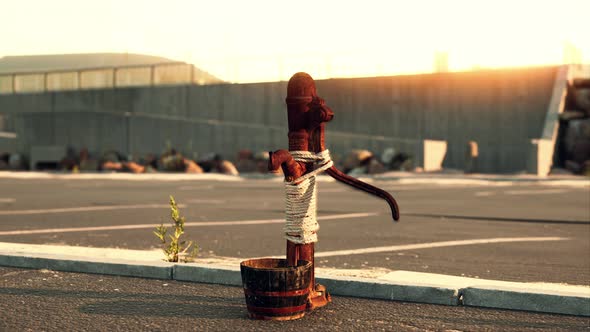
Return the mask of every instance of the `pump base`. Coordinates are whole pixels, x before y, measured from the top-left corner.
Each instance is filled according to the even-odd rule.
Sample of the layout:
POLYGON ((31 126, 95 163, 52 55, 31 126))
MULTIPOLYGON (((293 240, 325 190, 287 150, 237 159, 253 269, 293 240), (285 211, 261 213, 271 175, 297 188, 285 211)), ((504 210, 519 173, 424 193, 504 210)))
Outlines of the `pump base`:
POLYGON ((326 287, 320 284, 316 284, 314 289, 310 292, 307 305, 307 311, 311 311, 324 306, 331 302, 331 295, 327 292, 326 287))

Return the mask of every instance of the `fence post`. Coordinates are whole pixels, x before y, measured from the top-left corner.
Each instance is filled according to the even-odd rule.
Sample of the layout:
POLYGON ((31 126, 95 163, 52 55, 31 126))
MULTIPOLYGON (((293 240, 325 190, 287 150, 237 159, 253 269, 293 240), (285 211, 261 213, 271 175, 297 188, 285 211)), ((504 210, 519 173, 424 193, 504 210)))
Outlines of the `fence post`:
POLYGON ((152 88, 155 84, 155 65, 151 65, 150 68, 150 86, 152 86, 152 88))
POLYGON ((114 67, 113 70, 113 88, 114 90, 117 86, 117 67, 114 67))

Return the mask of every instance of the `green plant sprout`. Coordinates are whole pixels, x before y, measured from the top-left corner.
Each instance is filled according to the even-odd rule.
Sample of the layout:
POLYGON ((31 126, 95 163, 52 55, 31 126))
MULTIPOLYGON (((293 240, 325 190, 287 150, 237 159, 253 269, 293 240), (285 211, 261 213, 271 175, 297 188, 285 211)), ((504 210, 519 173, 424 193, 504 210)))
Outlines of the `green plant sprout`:
POLYGON ((170 200, 171 216, 174 229, 174 234, 167 234, 168 228, 162 224, 156 227, 156 231, 153 232, 160 241, 163 247, 163 250, 166 256, 166 261, 171 262, 179 262, 179 257, 184 258, 180 261, 187 262, 195 261, 194 260, 198 254, 199 248, 193 241, 180 241, 180 237, 184 234, 184 230, 185 218, 180 216, 179 210, 173 196, 170 196, 170 200), (166 243, 168 238, 171 243, 166 243), (188 251, 192 246, 192 251, 188 251))

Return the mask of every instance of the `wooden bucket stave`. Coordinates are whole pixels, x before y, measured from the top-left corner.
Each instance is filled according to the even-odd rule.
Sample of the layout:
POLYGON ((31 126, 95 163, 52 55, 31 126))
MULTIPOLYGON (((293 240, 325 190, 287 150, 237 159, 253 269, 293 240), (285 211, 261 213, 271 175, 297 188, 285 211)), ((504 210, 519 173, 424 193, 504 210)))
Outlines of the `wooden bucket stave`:
POLYGON ((246 303, 250 317, 255 319, 278 320, 289 320, 303 317, 307 308, 312 271, 312 262, 299 260, 296 267, 288 267, 285 259, 264 258, 244 261, 241 264, 241 272, 246 303))

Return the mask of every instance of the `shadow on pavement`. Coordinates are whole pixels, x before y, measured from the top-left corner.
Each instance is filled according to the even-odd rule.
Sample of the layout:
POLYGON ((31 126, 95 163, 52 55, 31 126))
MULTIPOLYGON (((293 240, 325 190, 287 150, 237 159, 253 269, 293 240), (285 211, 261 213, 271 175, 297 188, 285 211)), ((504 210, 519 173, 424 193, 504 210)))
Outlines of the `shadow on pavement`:
POLYGON ((168 294, 131 293, 117 292, 72 291, 62 290, 19 288, 0 288, 0 295, 33 296, 40 296, 54 298, 78 298, 93 302, 85 304, 78 308, 80 313, 103 315, 138 315, 172 317, 213 318, 220 319, 245 319, 247 315, 243 297, 223 297, 168 294))

